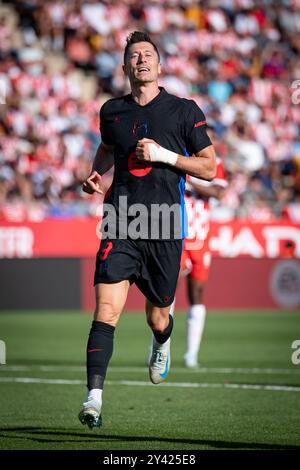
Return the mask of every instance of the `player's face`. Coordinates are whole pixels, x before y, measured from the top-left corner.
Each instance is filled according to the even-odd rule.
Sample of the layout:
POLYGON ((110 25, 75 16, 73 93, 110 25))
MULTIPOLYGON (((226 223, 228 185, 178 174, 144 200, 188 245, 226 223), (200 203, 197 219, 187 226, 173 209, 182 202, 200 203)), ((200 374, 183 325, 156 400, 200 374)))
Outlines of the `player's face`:
POLYGON ((147 42, 140 42, 131 45, 128 52, 126 62, 124 68, 124 72, 128 77, 131 83, 147 83, 157 81, 160 70, 159 58, 152 44, 147 42))

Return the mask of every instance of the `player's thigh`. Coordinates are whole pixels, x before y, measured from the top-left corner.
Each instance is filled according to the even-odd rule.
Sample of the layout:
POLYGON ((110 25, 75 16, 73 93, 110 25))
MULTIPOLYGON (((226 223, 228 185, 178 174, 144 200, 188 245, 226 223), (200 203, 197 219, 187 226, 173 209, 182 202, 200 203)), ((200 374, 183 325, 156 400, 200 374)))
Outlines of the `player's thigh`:
POLYGON ((189 274, 191 278, 196 280, 201 283, 205 283, 207 281, 211 263, 211 253, 205 245, 201 250, 195 250, 190 252, 190 256, 192 267, 189 274))
POLYGON ((127 297, 130 284, 128 280, 124 280, 122 281, 108 284, 104 283, 100 283, 95 285, 96 306, 94 316, 95 320, 110 324, 114 327, 116 325, 125 305, 127 297))
POLYGON ((143 260, 139 277, 136 281, 137 286, 152 305, 161 309, 170 306, 174 299, 180 266, 180 261, 182 246, 181 240, 166 242, 162 241, 156 242, 150 242, 147 246, 143 260))

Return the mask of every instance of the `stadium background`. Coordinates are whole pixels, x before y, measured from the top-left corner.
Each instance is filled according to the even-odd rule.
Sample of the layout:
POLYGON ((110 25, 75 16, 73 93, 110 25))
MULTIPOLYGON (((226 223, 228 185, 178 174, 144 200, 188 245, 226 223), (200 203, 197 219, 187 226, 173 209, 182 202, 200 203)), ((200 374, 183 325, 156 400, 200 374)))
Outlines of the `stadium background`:
MULTIPOLYGON (((206 294, 206 302, 212 314, 200 363, 207 367, 256 367, 257 375, 233 375, 236 383, 285 385, 297 388, 299 368, 290 362, 291 344, 299 335, 300 277, 300 92, 300 6, 297 0, 274 1, 270 0, 144 1, 126 0, 100 1, 61 1, 22 0, 0 2, 0 339, 7 341, 7 367, 50 367, 67 365, 82 367, 84 335, 78 325, 69 352, 62 346, 68 334, 68 319, 83 326, 88 324, 90 317, 66 314, 69 310, 93 311, 92 281, 94 257, 98 245, 97 228, 101 206, 99 196, 87 196, 81 190, 81 183, 89 173, 92 159, 99 142, 99 109, 108 98, 126 93, 129 89, 122 72, 122 52, 126 37, 132 30, 146 29, 157 43, 162 55, 162 73, 160 82, 169 92, 194 99, 204 111, 207 119, 216 129, 215 145, 218 156, 222 158, 229 184, 221 201, 213 206, 211 246, 214 256, 206 294), (43 324, 53 333, 53 342, 48 344, 43 324), (267 378, 257 371, 266 369, 276 371, 267 378), (279 310, 265 315, 264 309, 279 310), (233 312, 245 312, 240 316, 231 316, 233 312), (215 349, 216 337, 219 343, 218 355, 215 349), (76 348, 75 339, 80 343, 82 350, 76 348), (28 333, 28 344, 21 329, 28 333), (47 354, 44 341, 50 346, 47 354), (42 312, 38 318, 33 312, 42 312)), ((293 429, 297 392, 293 390, 295 399, 276 401, 275 396, 265 402, 265 414, 274 413, 274 421, 264 436, 252 435, 244 421, 224 447, 243 447, 257 441, 270 446, 299 445, 299 435, 293 429), (245 432, 244 443, 233 445, 242 427, 245 432), (281 426, 290 427, 285 437, 274 429, 281 426)), ((21 416, 16 419, 8 411, 2 425, 11 433, 11 448, 23 448, 21 438, 13 435, 12 423, 20 430, 21 416)), ((181 364, 184 340, 184 318, 179 314, 177 336, 181 345, 174 359, 175 368, 181 364)), ((133 287, 125 311, 141 311, 143 307, 141 296, 133 287)), ((141 366, 143 358, 138 361, 131 351, 124 359, 117 349, 115 364, 141 366)), ((221 447, 208 437, 206 441, 178 441, 177 445, 216 447, 221 447)), ((132 316, 124 317, 122 342, 126 345, 133 327, 132 316)), ((177 299, 177 309, 182 311, 186 306, 185 289, 181 282, 177 299)), ((3 406, 14 391, 15 385, 2 383, 3 406)), ((13 371, 1 366, 1 373, 17 381, 13 371)), ((135 337, 142 335, 145 344, 148 340, 144 328, 140 325, 135 337)), ((171 445, 167 439, 150 441, 151 445, 171 445)), ((247 414, 241 397, 240 417, 247 414)), ((203 414, 207 427, 211 426, 210 416, 203 414)), ((213 410, 216 424, 220 410, 213 410)), ((35 425, 41 419, 33 415, 32 421, 35 425)), ((176 380, 181 380, 181 371, 177 370, 176 380)), ((259 405, 254 415, 263 414, 259 405)), ((65 440, 63 430, 58 446, 65 440)), ((54 406, 50 393, 48 404, 54 406)), ((225 374, 220 381, 229 382, 225 374)), ((124 436, 131 432, 126 427, 124 436)))

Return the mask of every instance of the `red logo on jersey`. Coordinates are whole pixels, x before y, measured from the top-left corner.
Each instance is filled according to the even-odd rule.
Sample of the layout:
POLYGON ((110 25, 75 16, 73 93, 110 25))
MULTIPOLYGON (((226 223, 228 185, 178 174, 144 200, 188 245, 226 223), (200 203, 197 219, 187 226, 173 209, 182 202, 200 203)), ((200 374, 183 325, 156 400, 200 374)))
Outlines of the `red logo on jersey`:
POLYGON ((151 162, 139 160, 136 156, 135 152, 134 152, 132 153, 131 153, 128 159, 128 168, 131 174, 132 174, 137 177, 143 177, 150 173, 152 169, 152 165, 151 162))
POLYGON ((205 124, 206 124, 206 120, 201 121, 197 122, 194 126, 194 128, 196 128, 205 124))

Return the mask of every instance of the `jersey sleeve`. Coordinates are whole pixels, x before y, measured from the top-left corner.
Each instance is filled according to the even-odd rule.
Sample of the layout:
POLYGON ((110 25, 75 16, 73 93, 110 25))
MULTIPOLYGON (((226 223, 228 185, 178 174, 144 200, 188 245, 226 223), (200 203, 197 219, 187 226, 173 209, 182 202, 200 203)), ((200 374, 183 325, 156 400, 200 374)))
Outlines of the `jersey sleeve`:
POLYGON ((185 130, 186 148, 188 155, 190 155, 200 151, 210 145, 211 145, 211 141, 206 131, 206 119, 203 112, 193 100, 189 100, 186 112, 185 125, 185 130))
POLYGON ((107 103, 106 103, 101 107, 100 112, 100 127, 101 139, 104 144, 110 145, 114 145, 113 139, 111 133, 108 120, 107 117, 107 103))

